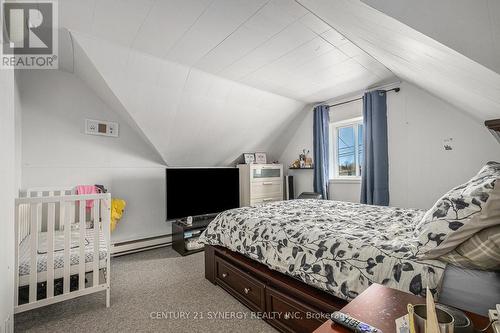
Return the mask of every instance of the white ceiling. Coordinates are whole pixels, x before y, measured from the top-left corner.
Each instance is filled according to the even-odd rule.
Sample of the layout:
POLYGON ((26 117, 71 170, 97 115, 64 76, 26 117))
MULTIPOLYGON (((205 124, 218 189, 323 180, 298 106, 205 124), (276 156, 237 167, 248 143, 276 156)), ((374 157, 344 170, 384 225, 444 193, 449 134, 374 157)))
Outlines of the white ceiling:
POLYGON ((379 0, 361 0, 365 3, 449 47, 500 74, 500 0, 483 0, 479 1, 463 0, 379 0))
POLYGON ((383 83, 393 82, 397 80, 387 68, 324 23, 293 0, 97 0, 60 0, 60 26, 106 40, 163 59, 175 62, 261 89, 305 102, 317 102, 368 88, 383 83))
POLYGON ((171 166, 209 166, 228 165, 244 152, 266 151, 270 160, 279 156, 288 141, 285 131, 299 114, 304 110, 305 104, 299 101, 254 88, 170 61, 165 60, 87 35, 71 32, 74 48, 74 73, 84 81, 111 107, 121 114, 125 111, 158 152, 166 163, 171 166))
POLYGON ((169 165, 226 165, 244 151, 267 151, 272 156, 280 153, 287 141, 286 130, 298 118, 306 103, 323 101, 401 79, 415 84, 482 120, 500 117, 500 75, 400 22, 357 0, 210 0, 59 0, 60 26, 71 31, 70 35, 63 35, 66 44, 74 44, 75 50, 62 53, 76 56, 73 62, 66 59, 63 63, 94 88, 103 99, 122 111, 126 111, 139 130, 155 148, 169 165))
POLYGON ((500 75, 450 48, 367 5, 360 1, 346 0, 297 0, 302 4, 353 42, 389 68, 401 79, 413 83, 469 113, 479 120, 491 119, 500 117, 500 75))

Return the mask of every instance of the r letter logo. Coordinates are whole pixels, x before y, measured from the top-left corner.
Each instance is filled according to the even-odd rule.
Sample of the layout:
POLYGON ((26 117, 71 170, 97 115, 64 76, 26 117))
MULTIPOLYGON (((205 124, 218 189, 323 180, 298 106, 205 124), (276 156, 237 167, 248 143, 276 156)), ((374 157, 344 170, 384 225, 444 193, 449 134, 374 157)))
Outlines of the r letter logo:
POLYGON ((1 2, 2 7, 1 16, 2 21, 1 28, 2 43, 1 64, 1 68, 31 69, 58 69, 58 50, 57 3, 50 1, 29 2, 25 1, 9 1, 5 0, 1 2))

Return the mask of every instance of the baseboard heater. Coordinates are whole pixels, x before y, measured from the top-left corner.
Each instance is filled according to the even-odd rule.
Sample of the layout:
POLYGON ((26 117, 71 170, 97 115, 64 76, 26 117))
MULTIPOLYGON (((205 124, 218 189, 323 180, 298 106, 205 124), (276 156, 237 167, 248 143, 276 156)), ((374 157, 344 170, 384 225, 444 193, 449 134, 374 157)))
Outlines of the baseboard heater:
POLYGON ((119 242, 111 244, 111 256, 118 256, 138 252, 158 248, 168 246, 172 244, 172 235, 170 234, 157 236, 139 239, 131 241, 119 242))

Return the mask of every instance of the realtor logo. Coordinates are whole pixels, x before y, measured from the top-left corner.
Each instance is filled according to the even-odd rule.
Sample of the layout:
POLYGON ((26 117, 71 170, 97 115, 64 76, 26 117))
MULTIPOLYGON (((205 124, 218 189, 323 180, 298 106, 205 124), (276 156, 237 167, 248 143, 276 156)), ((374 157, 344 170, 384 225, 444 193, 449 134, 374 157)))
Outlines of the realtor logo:
POLYGON ((23 1, 13 1, 3 0, 1 8, 2 30, 1 68, 32 69, 58 69, 58 47, 57 4, 53 1, 39 1, 35 2, 23 1))

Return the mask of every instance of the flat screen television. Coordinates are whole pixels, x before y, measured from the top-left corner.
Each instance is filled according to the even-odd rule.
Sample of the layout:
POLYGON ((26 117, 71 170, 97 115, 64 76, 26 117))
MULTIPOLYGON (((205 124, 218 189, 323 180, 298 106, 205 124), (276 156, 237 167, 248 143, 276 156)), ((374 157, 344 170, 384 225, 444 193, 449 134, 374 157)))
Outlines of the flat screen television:
POLYGON ((239 168, 166 168, 166 221, 193 216, 216 214, 226 210, 239 207, 239 168))

